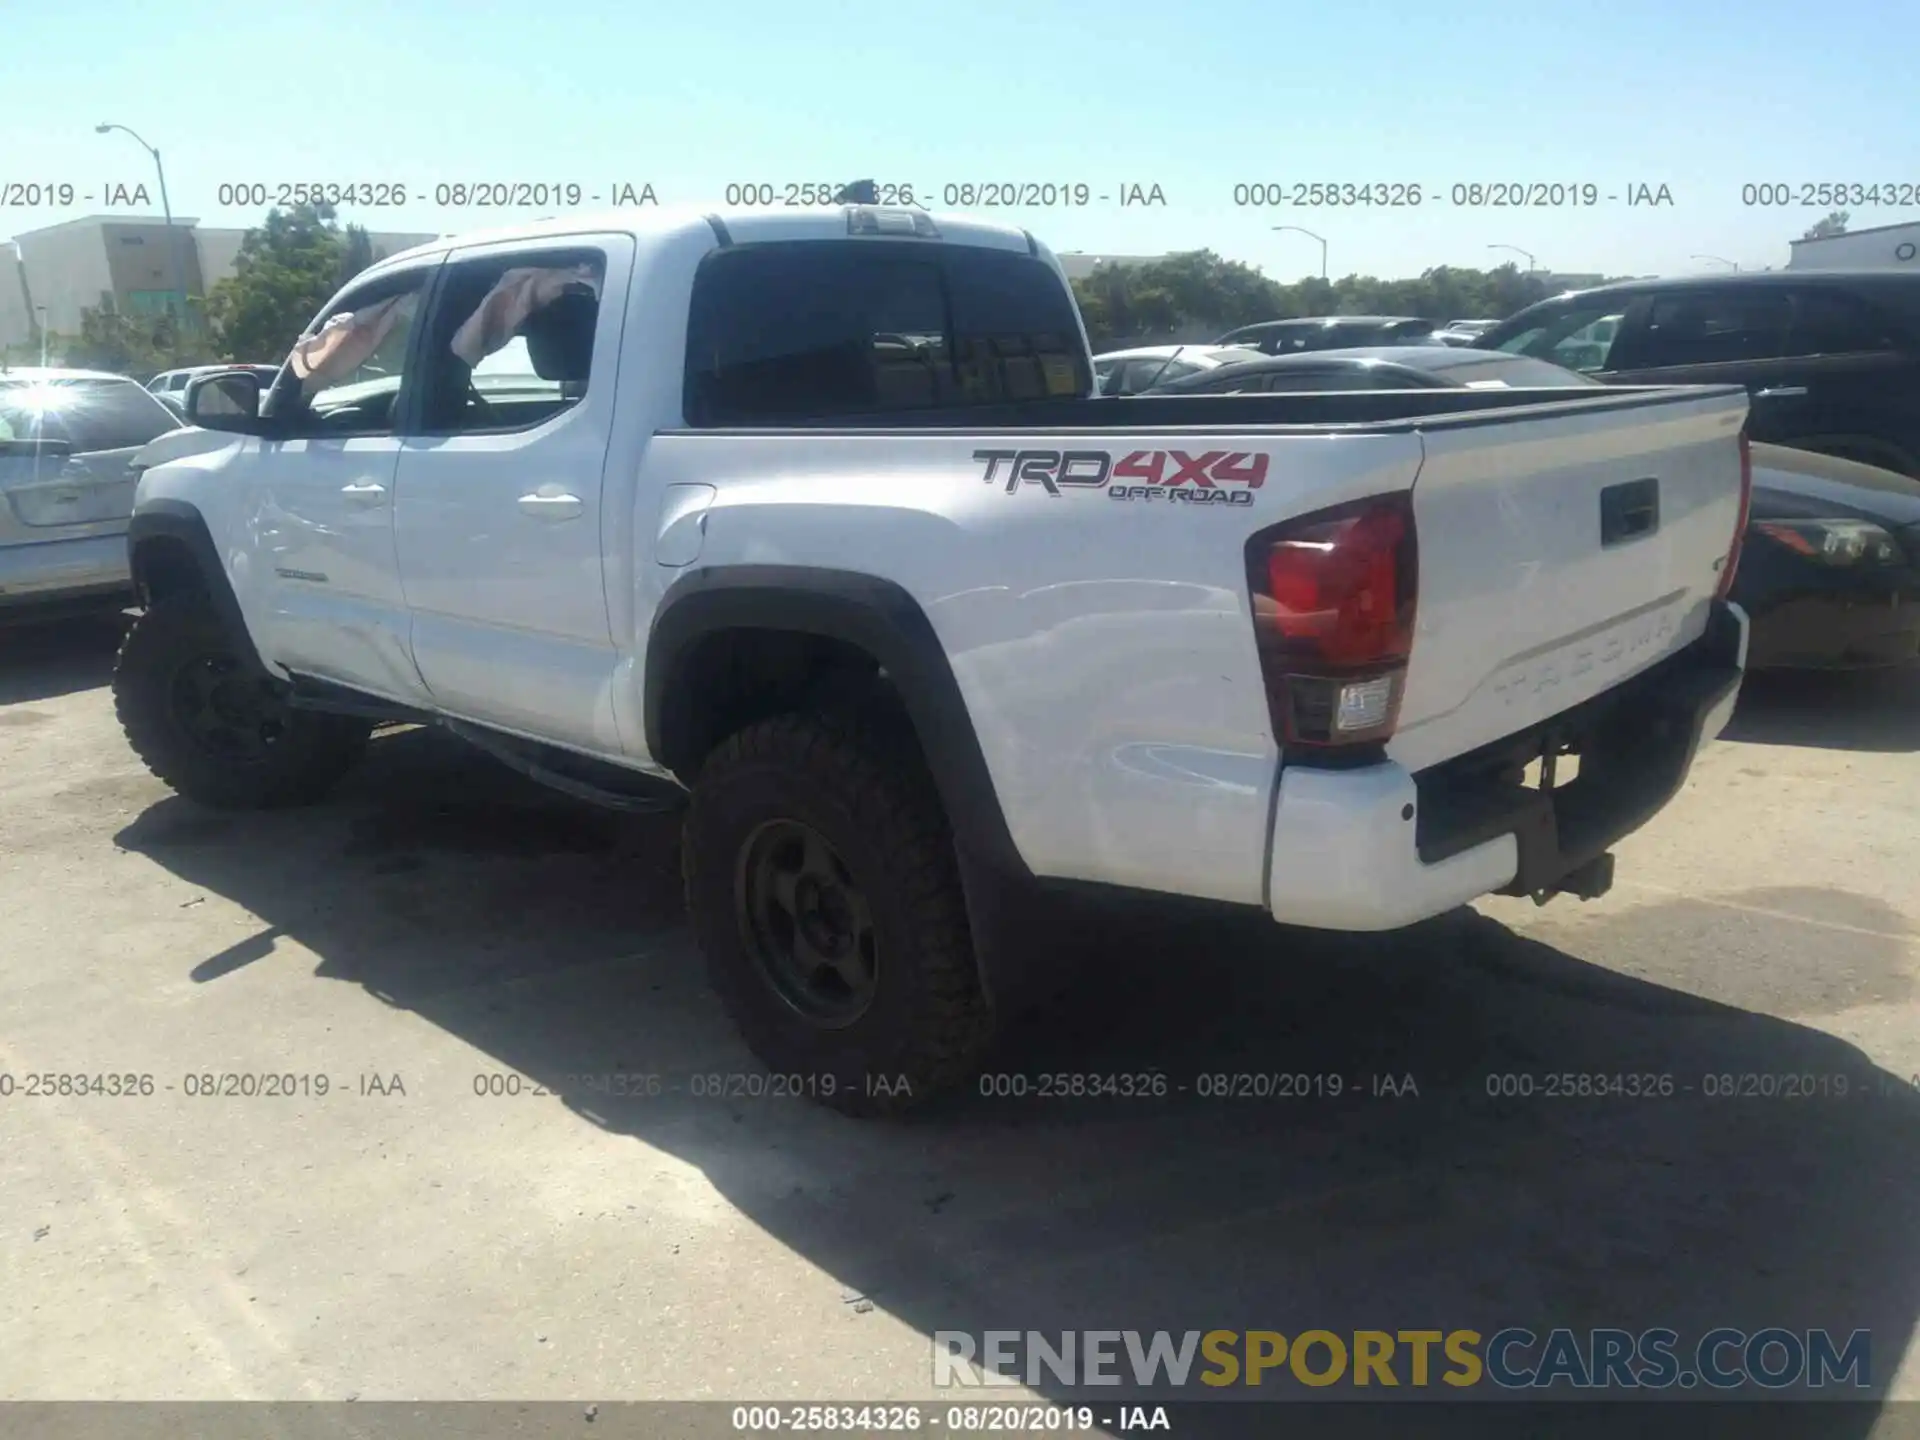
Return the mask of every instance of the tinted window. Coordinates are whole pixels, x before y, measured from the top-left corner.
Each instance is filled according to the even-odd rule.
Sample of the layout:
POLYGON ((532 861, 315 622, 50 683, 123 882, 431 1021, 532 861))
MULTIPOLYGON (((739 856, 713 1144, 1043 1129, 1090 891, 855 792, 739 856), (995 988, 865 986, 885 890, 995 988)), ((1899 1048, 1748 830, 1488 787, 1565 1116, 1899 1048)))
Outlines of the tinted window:
POLYGON ((1389 344, 1405 343, 1425 338, 1433 333, 1435 327, 1430 323, 1418 320, 1406 320, 1379 327, 1377 333, 1378 343, 1389 344))
POLYGON ((1810 289, 1797 295, 1788 353, 1795 355, 1822 355, 1893 351, 1901 348, 1892 328, 1881 314, 1853 296, 1825 289, 1810 289))
POLYGON ((1117 385, 1110 386, 1110 393, 1129 395, 1197 373, 1202 367, 1187 360, 1162 357, 1146 357, 1128 362, 1117 385))
POLYGON ((1649 303, 1645 320, 1613 362, 1614 369, 1711 364, 1776 358, 1784 354, 1791 306, 1786 292, 1728 289, 1656 296, 1649 303))
POLYGON ((1264 354, 1275 355, 1295 353, 1314 348, 1328 348, 1320 340, 1316 326, 1315 330, 1301 329, 1272 333, 1261 338, 1258 346, 1264 354))
POLYGON ((776 424, 812 418, 1089 395, 1093 381, 1069 295, 1052 270, 1029 256, 970 247, 852 241, 773 243, 718 251, 700 266, 691 300, 685 406, 689 423, 700 425, 776 424))
POLYGON ((174 414, 140 386, 130 381, 98 380, 58 380, 41 385, 0 387, 0 419, 16 438, 68 439, 76 454, 138 447, 180 425, 174 414))
POLYGON ((1263 354, 1276 354, 1289 353, 1305 348, 1310 336, 1322 327, 1312 324, 1291 324, 1274 327, 1253 327, 1230 333, 1222 343, 1240 347, 1254 348, 1263 354))

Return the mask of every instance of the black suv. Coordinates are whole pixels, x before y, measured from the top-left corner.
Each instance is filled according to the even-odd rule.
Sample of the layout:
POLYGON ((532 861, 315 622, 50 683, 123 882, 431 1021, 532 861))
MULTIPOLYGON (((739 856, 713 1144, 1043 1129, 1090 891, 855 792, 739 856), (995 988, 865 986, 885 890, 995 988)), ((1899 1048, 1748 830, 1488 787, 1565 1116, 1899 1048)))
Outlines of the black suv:
POLYGON ((1754 397, 1748 429, 1752 439, 1824 453, 1920 477, 1920 271, 1787 271, 1624 282, 1536 303, 1474 341, 1476 346, 1546 359, 1612 384, 1744 384, 1754 397))

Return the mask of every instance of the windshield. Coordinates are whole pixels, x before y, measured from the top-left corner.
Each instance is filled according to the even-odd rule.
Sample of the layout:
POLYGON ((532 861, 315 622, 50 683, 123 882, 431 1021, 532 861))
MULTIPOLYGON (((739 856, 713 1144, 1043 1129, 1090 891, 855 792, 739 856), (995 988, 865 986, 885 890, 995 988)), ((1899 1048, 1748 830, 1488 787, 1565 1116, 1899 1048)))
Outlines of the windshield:
POLYGON ((1623 297, 1545 310, 1493 346, 1501 351, 1547 360, 1572 370, 1591 373, 1606 369, 1627 302, 1623 297))
POLYGON ((1451 383, 1472 386, 1529 387, 1594 386, 1600 382, 1560 365, 1529 357, 1491 352, 1463 351, 1454 356, 1421 366, 1451 383))

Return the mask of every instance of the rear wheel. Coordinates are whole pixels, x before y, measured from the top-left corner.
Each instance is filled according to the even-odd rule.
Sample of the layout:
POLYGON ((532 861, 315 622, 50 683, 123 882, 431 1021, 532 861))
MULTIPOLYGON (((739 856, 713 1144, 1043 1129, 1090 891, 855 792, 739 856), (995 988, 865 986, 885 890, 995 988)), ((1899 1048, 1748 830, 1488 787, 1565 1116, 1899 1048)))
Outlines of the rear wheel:
POLYGON ((320 799, 358 759, 371 729, 367 721, 290 708, 284 685, 259 667, 201 596, 179 595, 161 599, 136 619, 121 646, 114 676, 115 709, 130 746, 155 776, 189 799, 217 808, 248 809, 299 805, 320 799))
POLYGON ((979 983, 951 837, 934 788, 909 740, 857 721, 794 713, 755 724, 729 738, 707 759, 693 788, 682 852, 689 911, 717 993, 749 1046, 783 1088, 851 1115, 902 1112, 970 1076, 991 1036, 991 1018, 979 983))

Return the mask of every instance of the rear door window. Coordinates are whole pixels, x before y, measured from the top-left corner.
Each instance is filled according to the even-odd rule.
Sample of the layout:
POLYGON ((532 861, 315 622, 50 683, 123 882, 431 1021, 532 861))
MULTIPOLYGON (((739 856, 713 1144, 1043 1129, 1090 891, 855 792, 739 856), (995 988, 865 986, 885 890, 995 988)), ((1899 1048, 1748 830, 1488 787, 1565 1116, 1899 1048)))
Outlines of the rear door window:
POLYGON ((454 260, 447 265, 427 321, 418 377, 420 432, 430 434, 514 431, 538 425, 580 402, 589 386, 606 260, 599 249, 563 249, 454 260))
POLYGON ((1901 349, 1900 340, 1888 318, 1852 295, 1837 291, 1811 288, 1795 296, 1793 321, 1786 352, 1794 357, 1892 352, 1901 349))
POLYGON ((696 426, 779 424, 842 416, 1091 395, 1094 384, 1075 315, 1065 288, 1051 269, 1029 255, 970 247, 875 241, 752 244, 713 253, 696 276, 690 311, 685 406, 688 422, 696 426))
POLYGON ((1706 365, 1777 359, 1785 355, 1792 305, 1787 292, 1717 287, 1709 290, 1656 295, 1649 301, 1643 321, 1619 348, 1609 368, 1620 370, 1706 365))

